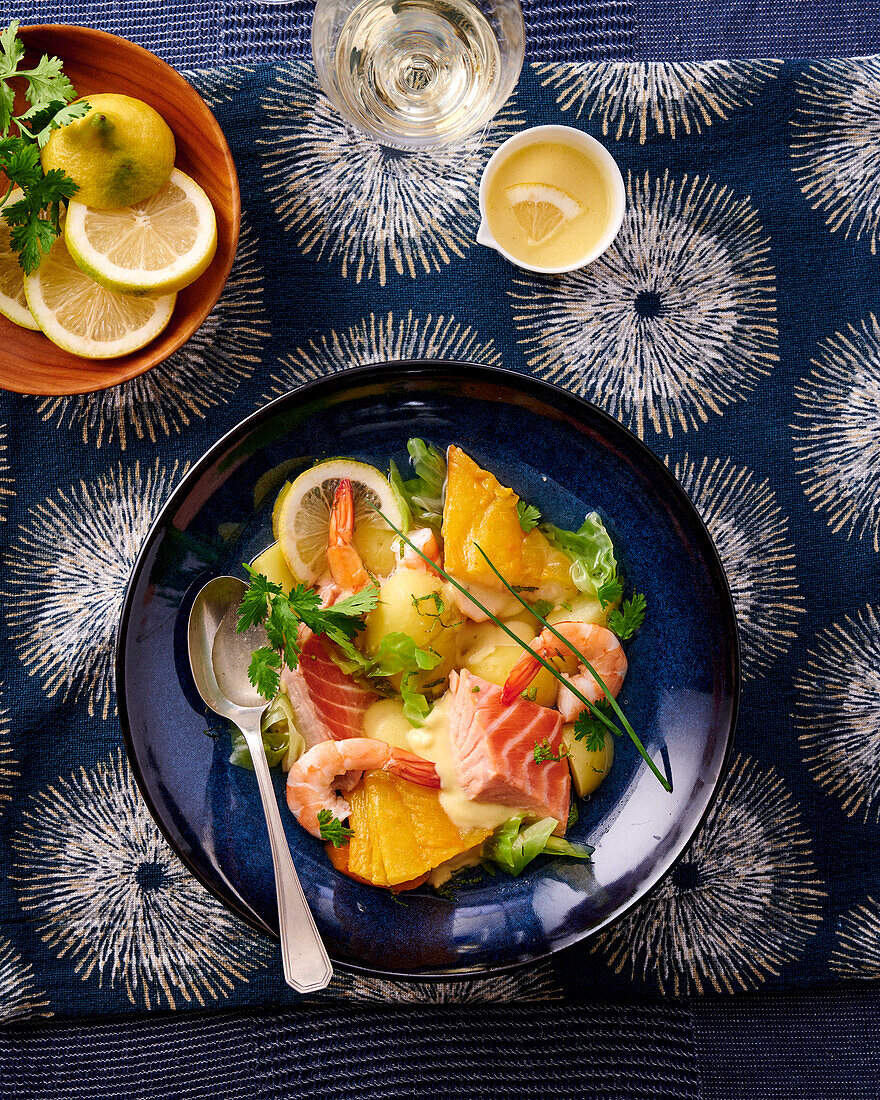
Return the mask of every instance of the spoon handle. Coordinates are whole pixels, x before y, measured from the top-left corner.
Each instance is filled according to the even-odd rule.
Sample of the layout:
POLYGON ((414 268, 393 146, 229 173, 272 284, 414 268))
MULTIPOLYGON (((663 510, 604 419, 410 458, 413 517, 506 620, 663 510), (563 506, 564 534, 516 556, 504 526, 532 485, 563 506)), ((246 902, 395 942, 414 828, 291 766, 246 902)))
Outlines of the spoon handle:
POLYGON ((299 992, 311 992, 325 988, 333 977, 332 967, 295 870, 284 831, 259 729, 253 730, 242 729, 251 755, 262 801, 270 842, 276 885, 283 970, 286 982, 299 992))

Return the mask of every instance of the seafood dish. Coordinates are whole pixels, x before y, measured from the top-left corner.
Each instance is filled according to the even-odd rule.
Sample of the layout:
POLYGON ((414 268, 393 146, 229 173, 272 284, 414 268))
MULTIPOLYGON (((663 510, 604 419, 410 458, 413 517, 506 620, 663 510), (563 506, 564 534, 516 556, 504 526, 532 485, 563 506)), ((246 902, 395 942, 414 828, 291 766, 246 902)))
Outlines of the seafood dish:
MULTIPOLYGON (((418 438, 409 440, 409 477, 392 461, 387 471, 344 457, 320 462, 283 485, 273 509, 274 543, 245 566, 251 582, 239 609, 238 629, 255 633, 249 678, 268 703, 261 727, 267 759, 286 771, 286 803, 299 825, 322 841, 334 869, 370 885, 398 892, 426 884, 436 888, 476 867, 517 876, 542 854, 589 860, 593 849, 564 836, 578 815, 578 803, 597 789, 612 769, 616 739, 639 753, 663 787, 670 787, 616 701, 629 669, 625 646, 644 621, 647 603, 623 575, 612 537, 598 512, 590 512, 576 532, 557 527, 456 445, 441 450, 418 438)), ((233 734, 233 763, 249 766, 247 747, 233 734)))

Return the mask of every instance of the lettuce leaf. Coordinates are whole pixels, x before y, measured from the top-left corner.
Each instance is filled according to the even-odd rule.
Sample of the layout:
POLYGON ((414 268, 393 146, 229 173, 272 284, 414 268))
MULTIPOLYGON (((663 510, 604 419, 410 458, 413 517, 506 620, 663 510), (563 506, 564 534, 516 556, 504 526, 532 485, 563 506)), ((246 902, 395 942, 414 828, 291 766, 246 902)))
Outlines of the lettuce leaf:
POLYGON ((412 637, 402 632, 391 632, 383 637, 375 654, 371 658, 354 650, 349 659, 334 655, 334 662, 345 672, 363 677, 386 678, 403 673, 400 690, 400 694, 404 704, 404 715, 413 726, 420 726, 430 712, 431 706, 426 696, 411 686, 411 681, 416 672, 434 669, 441 661, 440 655, 431 650, 422 649, 416 645, 412 637))
POLYGON ((483 858, 492 862, 512 876, 518 876, 530 862, 542 854, 564 855, 582 859, 589 859, 594 849, 586 845, 576 844, 551 835, 558 824, 554 818, 546 818, 528 825, 523 824, 525 815, 517 815, 499 827, 483 848, 483 858))
POLYGON ((598 594, 602 587, 617 579, 618 567, 612 541, 597 512, 593 511, 587 515, 578 532, 567 531, 548 523, 542 524, 542 529, 552 544, 572 558, 571 575, 573 582, 580 591, 589 594, 598 594))
MULTIPOLYGON (((305 741, 297 727, 295 716, 287 694, 280 690, 264 713, 261 722, 261 731, 264 749, 269 767, 274 767, 287 757, 288 767, 305 751, 305 741)), ((231 725, 232 752, 229 759, 232 764, 253 771, 253 762, 243 734, 237 727, 231 725)))
POLYGON ((427 444, 420 438, 414 437, 408 441, 407 447, 415 474, 414 478, 405 481, 394 463, 390 463, 389 480, 394 494, 405 520, 404 533, 408 531, 414 522, 438 528, 442 525, 443 493, 447 471, 445 456, 439 449, 427 444))

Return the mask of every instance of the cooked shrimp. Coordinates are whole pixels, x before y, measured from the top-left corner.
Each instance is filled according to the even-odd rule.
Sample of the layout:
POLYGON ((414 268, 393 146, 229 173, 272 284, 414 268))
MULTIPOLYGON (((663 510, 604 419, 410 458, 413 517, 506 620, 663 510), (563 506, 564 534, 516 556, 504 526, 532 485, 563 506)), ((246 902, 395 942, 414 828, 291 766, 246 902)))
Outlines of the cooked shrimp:
MULTIPOLYGON (((436 535, 431 528, 423 528, 410 532, 407 536, 411 542, 437 565, 442 565, 442 551, 436 535)), ((400 567, 423 571, 439 575, 416 551, 400 540, 400 567)))
POLYGON ((405 750, 393 747, 381 740, 369 738, 351 738, 338 741, 325 741, 308 750, 293 766, 288 773, 286 794, 289 808, 301 825, 314 835, 320 837, 319 812, 326 809, 336 818, 344 821, 350 814, 350 806, 337 792, 340 787, 351 790, 364 770, 382 769, 425 787, 440 787, 440 780, 433 763, 405 750))
MULTIPOLYGON (((610 630, 598 625, 571 621, 556 623, 556 630, 575 647, 593 667, 604 682, 612 696, 616 697, 622 685, 627 669, 627 660, 619 640, 610 630)), ((527 687, 542 666, 535 657, 524 654, 512 671, 503 688, 502 703, 509 704, 527 687)), ((573 674, 564 678, 591 702, 601 701, 605 693, 590 672, 581 664, 573 674)), ((546 660, 559 656, 568 656, 572 653, 551 631, 544 629, 530 648, 546 660)), ((583 704, 564 683, 560 688, 557 706, 565 721, 572 721, 583 708, 583 704)))
POLYGON ((330 514, 328 545, 326 554, 328 566, 333 582, 341 589, 351 592, 356 592, 367 586, 371 580, 353 543, 354 527, 354 509, 352 487, 350 479, 342 478, 339 483, 335 492, 330 514))

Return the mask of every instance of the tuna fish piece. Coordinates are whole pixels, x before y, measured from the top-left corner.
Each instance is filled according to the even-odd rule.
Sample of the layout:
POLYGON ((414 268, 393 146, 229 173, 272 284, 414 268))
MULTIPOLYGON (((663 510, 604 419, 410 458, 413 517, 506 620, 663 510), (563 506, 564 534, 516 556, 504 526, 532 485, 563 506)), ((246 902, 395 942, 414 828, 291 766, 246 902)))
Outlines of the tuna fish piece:
POLYGON ((519 697, 508 706, 501 703, 501 688, 464 670, 450 675, 450 687, 454 694, 450 715, 450 740, 457 779, 468 798, 477 802, 494 802, 525 810, 539 817, 554 817, 560 824, 555 832, 563 834, 567 825, 570 801, 570 774, 566 760, 535 763, 534 746, 546 739, 556 753, 560 749, 562 718, 558 712, 519 697))
POLYGON ((282 681, 305 739, 307 749, 323 741, 332 739, 339 740, 363 736, 363 718, 365 710, 380 697, 364 688, 335 664, 329 656, 322 639, 310 633, 307 638, 300 637, 301 652, 297 670, 284 669, 282 681))

